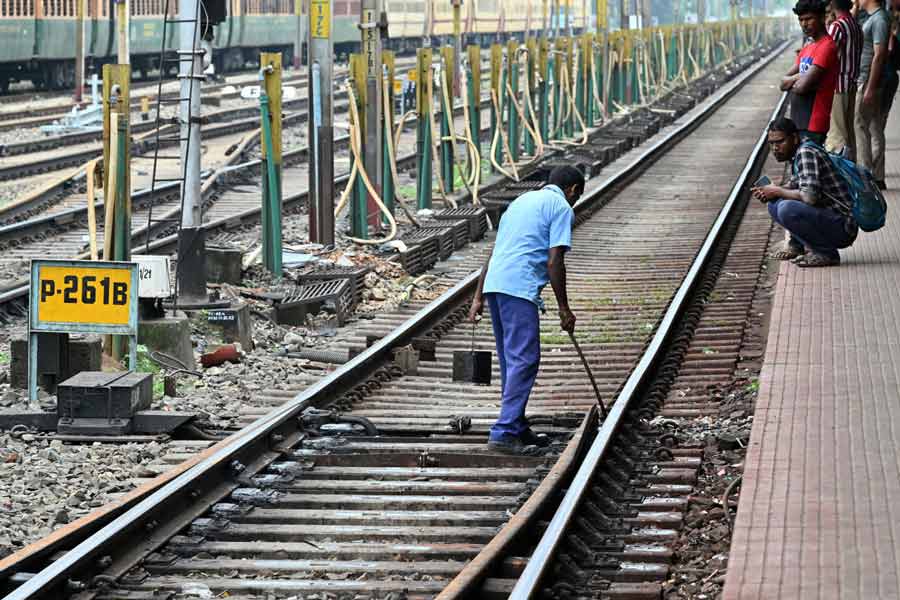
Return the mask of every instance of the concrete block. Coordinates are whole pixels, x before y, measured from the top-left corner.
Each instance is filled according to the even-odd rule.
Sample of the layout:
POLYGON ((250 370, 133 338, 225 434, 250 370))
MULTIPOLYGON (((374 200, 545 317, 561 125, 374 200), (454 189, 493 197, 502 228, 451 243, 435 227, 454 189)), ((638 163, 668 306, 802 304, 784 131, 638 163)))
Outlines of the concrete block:
MULTIPOLYGON (((38 386, 51 394, 55 394, 57 385, 68 377, 69 370, 68 361, 69 336, 64 334, 39 333, 38 338, 38 386)), ((10 378, 12 387, 19 389, 28 389, 28 363, 29 351, 27 337, 12 339, 10 348, 11 352, 10 378)))
POLYGON ((161 352, 176 358, 184 364, 189 369, 195 369, 195 360, 190 338, 191 330, 190 323, 187 316, 180 311, 177 315, 151 320, 140 320, 139 325, 138 342, 153 351, 161 352))
POLYGON ((92 335, 74 338, 69 339, 68 377, 74 376, 81 372, 88 371, 100 371, 102 363, 102 340, 100 336, 92 335))
POLYGON ((242 277, 242 268, 243 252, 238 249, 222 247, 206 247, 206 267, 208 283, 219 283, 240 284, 242 277))
POLYGON ((228 343, 240 343, 243 350, 248 351, 253 349, 252 330, 252 322, 249 307, 246 303, 240 303, 228 308, 222 308, 212 309, 207 312, 207 322, 221 333, 222 341, 228 343))
POLYGON ((17 389, 27 389, 28 367, 28 342, 26 338, 15 338, 10 341, 10 354, 11 358, 9 374, 11 387, 17 389))
MULTIPOLYGON (((99 371, 101 367, 102 343, 100 336, 84 336, 64 338, 65 334, 39 334, 39 378, 41 387, 50 393, 55 393, 56 384, 82 371, 99 371)), ((12 387, 18 389, 26 389, 28 374, 28 338, 22 337, 10 340, 10 382, 12 387)))

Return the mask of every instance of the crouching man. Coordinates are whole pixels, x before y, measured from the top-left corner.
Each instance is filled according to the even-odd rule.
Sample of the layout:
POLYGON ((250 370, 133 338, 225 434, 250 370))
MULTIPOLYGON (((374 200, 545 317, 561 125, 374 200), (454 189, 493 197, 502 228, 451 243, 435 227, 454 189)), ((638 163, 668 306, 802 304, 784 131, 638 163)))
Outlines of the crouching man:
POLYGON ((833 166, 824 149, 815 144, 801 141, 799 132, 794 122, 787 118, 781 118, 769 124, 768 143, 778 162, 792 162, 792 175, 786 186, 768 185, 752 189, 753 196, 767 204, 770 216, 788 232, 782 248, 773 254, 774 258, 792 261, 800 267, 822 267, 840 264, 839 249, 849 247, 855 240, 858 230, 852 215, 852 196, 843 178, 833 166))
POLYGON ((548 443, 546 436, 538 436, 529 427, 525 417, 526 405, 538 372, 540 360, 540 334, 539 311, 543 306, 540 296, 543 288, 550 282, 558 304, 561 329, 572 333, 575 326, 575 317, 569 307, 566 286, 565 253, 570 248, 574 214, 572 207, 584 191, 585 180, 580 171, 572 166, 560 166, 551 171, 548 184, 542 189, 525 193, 511 203, 500 221, 494 248, 481 274, 469 314, 470 321, 475 321, 482 312, 485 297, 489 305, 501 377, 501 405, 499 418, 491 428, 488 445, 490 449, 509 454, 519 454, 530 451, 530 446, 542 446, 548 443))

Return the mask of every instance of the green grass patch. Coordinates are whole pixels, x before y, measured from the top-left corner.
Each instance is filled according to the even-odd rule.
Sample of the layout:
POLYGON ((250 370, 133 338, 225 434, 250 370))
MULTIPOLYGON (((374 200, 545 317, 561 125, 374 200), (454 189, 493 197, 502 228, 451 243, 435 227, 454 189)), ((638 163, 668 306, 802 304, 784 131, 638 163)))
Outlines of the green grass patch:
POLYGON ((0 365, 8 365, 11 359, 10 355, 8 352, 0 351, 0 365))
POLYGON ((149 373, 153 374, 153 395, 154 399, 161 398, 164 394, 164 386, 163 369, 150 356, 150 352, 146 346, 139 344, 137 348, 137 360, 136 371, 144 373, 149 373))
POLYGON ((754 378, 748 386, 747 384, 746 391, 753 393, 758 393, 760 386, 759 380, 754 378))

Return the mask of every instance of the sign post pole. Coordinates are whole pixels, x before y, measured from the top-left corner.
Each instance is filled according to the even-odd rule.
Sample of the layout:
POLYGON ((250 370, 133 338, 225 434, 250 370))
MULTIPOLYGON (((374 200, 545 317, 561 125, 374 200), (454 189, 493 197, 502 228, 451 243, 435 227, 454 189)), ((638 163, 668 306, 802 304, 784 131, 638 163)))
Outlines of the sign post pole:
POLYGON ((333 68, 332 25, 332 0, 311 0, 309 12, 308 73, 309 96, 312 100, 312 117, 309 121, 308 147, 314 150, 310 154, 310 189, 312 193, 309 218, 310 240, 327 246, 334 245, 334 201, 333 176, 334 166, 333 143, 333 68))

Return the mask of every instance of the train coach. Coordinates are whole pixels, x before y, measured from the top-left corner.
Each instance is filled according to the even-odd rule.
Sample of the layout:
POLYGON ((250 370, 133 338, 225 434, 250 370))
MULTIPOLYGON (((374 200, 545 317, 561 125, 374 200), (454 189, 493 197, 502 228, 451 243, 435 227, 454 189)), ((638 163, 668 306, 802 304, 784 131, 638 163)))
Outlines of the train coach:
MULTIPOLYGON (((11 82, 30 81, 39 89, 62 89, 74 86, 77 0, 0 0, 0 92, 6 92, 11 82)), ((286 62, 291 62, 303 25, 300 13, 304 0, 225 0, 227 13, 223 21, 214 27, 213 58, 218 71, 233 71, 255 61, 262 50, 284 52, 286 62)), ((453 35, 451 0, 385 0, 389 38, 387 47, 402 51, 418 47, 426 37, 438 43, 453 35)), ((463 10, 463 29, 470 43, 485 43, 491 39, 522 35, 527 30, 535 30, 541 27, 542 0, 465 0, 463 10)), ((130 41, 131 62, 136 75, 143 77, 158 67, 163 43, 164 13, 167 7, 171 19, 176 19, 179 0, 130 0, 130 41)), ((93 70, 116 57, 116 12, 113 0, 88 0, 85 24, 85 54, 93 70)), ((336 54, 355 50, 359 40, 360 0, 333 0, 333 35, 336 54)), ((177 27, 169 25, 165 32, 167 50, 174 51, 178 40, 177 27)), ((580 31, 586 23, 583 10, 572 16, 573 27, 580 31)))

